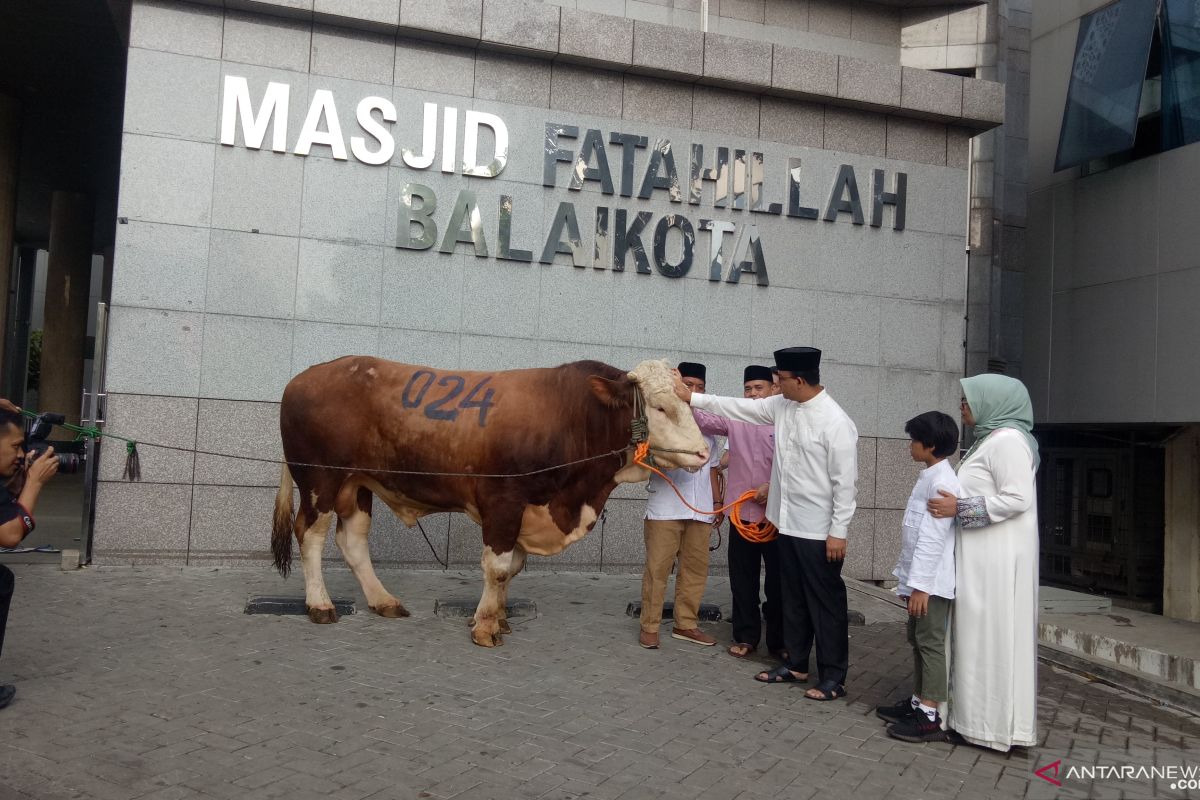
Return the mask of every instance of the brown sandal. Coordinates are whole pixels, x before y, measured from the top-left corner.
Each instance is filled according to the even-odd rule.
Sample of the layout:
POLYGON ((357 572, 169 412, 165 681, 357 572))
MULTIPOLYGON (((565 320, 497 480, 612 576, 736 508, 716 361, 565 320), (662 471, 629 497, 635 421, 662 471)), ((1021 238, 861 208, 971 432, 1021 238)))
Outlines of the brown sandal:
POLYGON ((755 653, 757 647, 744 643, 735 643, 727 649, 728 654, 736 658, 746 658, 755 653), (741 649, 744 652, 736 652, 741 649))

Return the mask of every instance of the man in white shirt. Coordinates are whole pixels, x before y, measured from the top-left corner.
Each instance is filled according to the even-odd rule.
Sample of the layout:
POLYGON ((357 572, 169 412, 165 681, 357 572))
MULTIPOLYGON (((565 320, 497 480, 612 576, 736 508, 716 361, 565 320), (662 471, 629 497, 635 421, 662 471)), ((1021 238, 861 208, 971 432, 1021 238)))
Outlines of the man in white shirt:
POLYGON ((848 526, 855 509, 857 466, 857 431, 855 425, 819 382, 820 349, 798 346, 774 352, 782 394, 762 399, 727 398, 692 393, 682 382, 677 382, 676 394, 696 408, 746 422, 775 425, 775 446, 766 516, 778 528, 783 610, 784 643, 789 661, 774 670, 760 672, 755 679, 769 683, 789 683, 807 680, 809 655, 815 639, 819 682, 804 694, 813 700, 833 700, 844 696, 848 662, 848 615, 846 589, 840 574, 845 557, 848 526))
MULTIPOLYGON (((698 628, 699 606, 706 582, 709 558, 708 546, 715 518, 711 511, 716 504, 718 490, 713 471, 721 456, 713 437, 705 436, 711 455, 709 462, 692 474, 683 469, 667 470, 667 474, 689 504, 700 509, 708 509, 710 513, 696 512, 689 508, 664 479, 652 472, 648 487, 650 494, 644 522, 646 560, 643 572, 639 643, 644 648, 657 650, 666 588, 672 566, 678 560, 675 587, 673 638, 711 647, 716 640, 698 628)), ((684 361, 677 367, 687 390, 701 395, 705 388, 706 368, 701 364, 684 361)))

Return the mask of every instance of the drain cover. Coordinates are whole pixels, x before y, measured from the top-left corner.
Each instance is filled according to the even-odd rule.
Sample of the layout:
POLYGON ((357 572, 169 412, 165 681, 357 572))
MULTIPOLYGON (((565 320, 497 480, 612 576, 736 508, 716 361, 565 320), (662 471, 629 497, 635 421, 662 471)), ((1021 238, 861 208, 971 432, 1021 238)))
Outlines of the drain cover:
MULTIPOLYGON (((304 597, 287 597, 267 596, 249 598, 245 607, 245 614, 297 615, 302 616, 308 615, 304 597)), ((339 616, 355 614, 355 601, 347 598, 333 598, 332 601, 339 616)))

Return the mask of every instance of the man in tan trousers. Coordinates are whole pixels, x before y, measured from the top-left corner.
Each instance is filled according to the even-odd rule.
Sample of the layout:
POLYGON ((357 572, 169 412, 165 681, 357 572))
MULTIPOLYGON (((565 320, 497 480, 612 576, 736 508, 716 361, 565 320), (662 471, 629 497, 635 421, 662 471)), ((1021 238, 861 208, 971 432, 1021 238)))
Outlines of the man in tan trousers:
MULTIPOLYGON (((707 577, 710 535, 716 519, 713 514, 696 512, 687 507, 664 479, 652 473, 648 487, 650 494, 644 522, 646 560, 643 572, 639 643, 644 648, 657 650, 665 594, 672 566, 678 561, 675 589, 673 638, 705 646, 715 645, 715 639, 699 629, 698 612, 707 577)), ((711 455, 709 462, 694 474, 680 468, 665 472, 692 506, 710 511, 721 503, 714 467, 719 463, 721 454, 714 438, 705 436, 711 455)), ((706 370, 702 364, 683 362, 678 365, 684 383, 694 392, 704 393, 706 370)))

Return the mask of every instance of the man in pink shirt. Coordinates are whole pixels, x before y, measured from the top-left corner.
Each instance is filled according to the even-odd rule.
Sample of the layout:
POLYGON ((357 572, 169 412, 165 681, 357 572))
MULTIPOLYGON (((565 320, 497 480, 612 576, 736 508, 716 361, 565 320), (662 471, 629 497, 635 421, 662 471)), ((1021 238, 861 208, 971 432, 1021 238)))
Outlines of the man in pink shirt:
MULTIPOLYGON (((783 650, 782 611, 780 600, 780 575, 776 542, 756 543, 748 541, 737 532, 730 521, 728 535, 728 568, 732 602, 733 644, 727 649, 731 656, 743 658, 755 652, 761 638, 763 617, 766 617, 766 645, 769 652, 779 655, 783 650), (767 601, 760 606, 760 570, 763 563, 766 570, 765 592, 767 601)), ((729 461, 726 500, 734 500, 748 490, 756 491, 755 501, 741 505, 741 521, 752 524, 763 520, 774 452, 774 425, 760 425, 728 419, 705 411, 693 409, 693 414, 702 432, 709 436, 727 436, 729 461)), ((771 368, 751 364, 744 371, 744 398, 763 398, 774 394, 771 368)))

